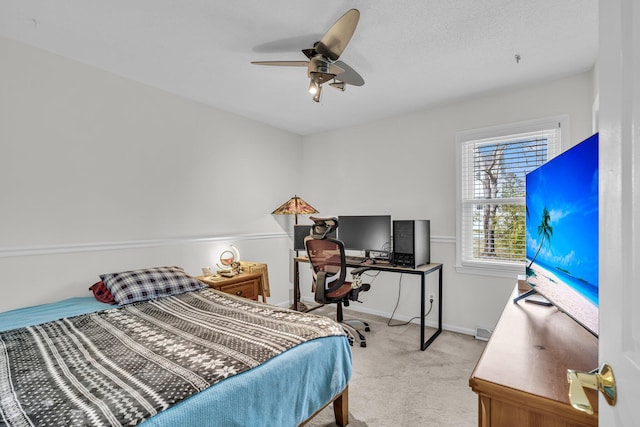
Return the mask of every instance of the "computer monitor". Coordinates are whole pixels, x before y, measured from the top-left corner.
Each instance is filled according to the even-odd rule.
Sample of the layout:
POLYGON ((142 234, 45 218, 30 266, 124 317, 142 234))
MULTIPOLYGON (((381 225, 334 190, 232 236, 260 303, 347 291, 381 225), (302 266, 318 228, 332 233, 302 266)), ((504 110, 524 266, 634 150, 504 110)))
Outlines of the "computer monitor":
MULTIPOLYGON (((294 250, 298 251, 302 251, 306 250, 304 243, 305 237, 309 235, 311 228, 315 225, 311 224, 295 224, 294 227, 294 250)), ((334 230, 326 236, 328 237, 336 238, 336 231, 334 230)))
POLYGON ((363 215, 359 216, 338 216, 338 239, 342 241, 346 250, 354 250, 363 251, 365 256, 369 257, 371 251, 386 253, 390 252, 391 240, 391 215, 363 215))

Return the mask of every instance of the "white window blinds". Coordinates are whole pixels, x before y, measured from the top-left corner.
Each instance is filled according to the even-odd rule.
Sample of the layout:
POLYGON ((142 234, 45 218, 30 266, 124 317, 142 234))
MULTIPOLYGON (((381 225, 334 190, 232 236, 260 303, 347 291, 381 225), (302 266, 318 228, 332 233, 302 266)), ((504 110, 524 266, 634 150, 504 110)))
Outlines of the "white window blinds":
POLYGON ((560 150, 560 126, 529 132, 516 133, 497 137, 470 140, 461 142, 460 161, 460 194, 461 260, 463 265, 483 264, 520 265, 525 261, 525 225, 526 215, 525 208, 526 174, 556 155, 560 150))

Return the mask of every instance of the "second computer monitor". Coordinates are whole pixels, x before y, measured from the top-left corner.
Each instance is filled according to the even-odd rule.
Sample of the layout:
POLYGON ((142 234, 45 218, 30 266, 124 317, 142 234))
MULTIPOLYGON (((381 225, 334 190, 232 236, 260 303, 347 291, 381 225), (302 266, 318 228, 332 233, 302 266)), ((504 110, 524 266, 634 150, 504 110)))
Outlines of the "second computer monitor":
POLYGON ((360 215, 358 216, 338 216, 338 239, 342 241, 346 250, 353 250, 364 251, 365 256, 368 256, 371 251, 389 254, 391 243, 391 215, 360 215))
MULTIPOLYGON (((313 225, 311 224, 295 224, 294 227, 294 250, 298 251, 302 251, 306 250, 304 243, 305 237, 309 236, 313 225)), ((335 230, 331 231, 333 232, 328 233, 327 237, 336 238, 337 234, 335 230)))

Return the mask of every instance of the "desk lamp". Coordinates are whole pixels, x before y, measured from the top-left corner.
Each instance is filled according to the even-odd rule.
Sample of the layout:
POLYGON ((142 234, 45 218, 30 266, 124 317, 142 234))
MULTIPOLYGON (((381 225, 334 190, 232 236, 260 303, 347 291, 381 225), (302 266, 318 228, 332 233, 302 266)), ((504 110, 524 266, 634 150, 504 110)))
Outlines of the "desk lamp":
MULTIPOLYGON (((280 215, 295 215, 295 224, 298 225, 298 214, 302 214, 306 215, 319 213, 318 211, 302 199, 296 195, 295 195, 271 213, 273 214, 280 215)), ((299 277, 294 278, 295 283, 294 290, 295 295, 294 300, 299 302, 296 308, 293 303, 289 308, 299 311, 306 311, 307 309, 306 305, 300 301, 299 277)), ((297 257, 297 250, 296 255, 297 257)))

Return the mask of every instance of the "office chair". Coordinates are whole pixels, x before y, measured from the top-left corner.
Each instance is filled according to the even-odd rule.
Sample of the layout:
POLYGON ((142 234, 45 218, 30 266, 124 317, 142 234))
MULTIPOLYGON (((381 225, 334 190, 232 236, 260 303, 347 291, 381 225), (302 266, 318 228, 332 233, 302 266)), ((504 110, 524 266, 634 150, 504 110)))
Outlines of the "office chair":
POLYGON ((311 266, 313 282, 312 288, 314 292, 316 302, 324 305, 333 303, 337 304, 336 321, 342 324, 349 338, 349 343, 353 345, 355 334, 359 339, 361 347, 366 347, 366 338, 356 327, 356 325, 368 332, 370 329, 368 323, 355 319, 344 320, 343 315, 343 306, 349 306, 349 301, 358 301, 359 293, 370 290, 370 284, 362 284, 360 275, 369 268, 365 267, 356 268, 351 271, 352 281, 346 281, 346 266, 344 245, 341 241, 328 237, 328 234, 335 230, 338 226, 337 218, 329 218, 309 217, 316 224, 311 227, 309 236, 305 237, 304 242, 311 266))

